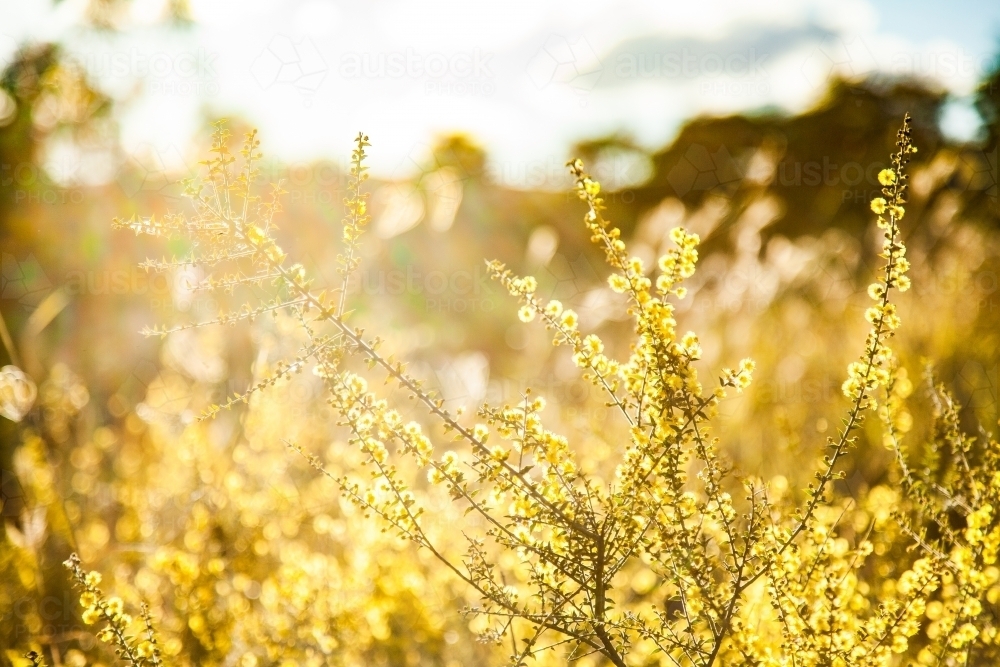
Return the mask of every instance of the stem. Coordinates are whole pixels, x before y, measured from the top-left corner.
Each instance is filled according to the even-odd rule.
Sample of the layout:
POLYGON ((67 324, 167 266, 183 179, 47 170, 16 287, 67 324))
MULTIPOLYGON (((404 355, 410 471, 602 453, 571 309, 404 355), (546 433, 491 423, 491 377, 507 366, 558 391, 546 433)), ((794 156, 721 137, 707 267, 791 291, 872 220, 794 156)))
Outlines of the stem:
POLYGON ((11 363, 20 368, 21 364, 15 346, 5 323, 2 313, 0 313, 0 339, 8 353, 11 363))
POLYGON ((594 630, 604 647, 602 653, 618 667, 628 667, 604 627, 604 621, 606 602, 606 583, 604 579, 605 555, 604 535, 599 535, 596 544, 595 571, 595 579, 594 630))

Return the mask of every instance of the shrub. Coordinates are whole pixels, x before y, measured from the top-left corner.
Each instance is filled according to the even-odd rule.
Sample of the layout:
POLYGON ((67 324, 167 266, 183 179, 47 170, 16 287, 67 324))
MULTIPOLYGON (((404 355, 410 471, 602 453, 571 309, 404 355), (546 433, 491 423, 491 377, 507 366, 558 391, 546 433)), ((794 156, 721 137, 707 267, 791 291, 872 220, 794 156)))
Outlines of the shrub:
MULTIPOLYGON (((147 330, 152 336, 270 316, 293 325, 299 348, 247 391, 207 410, 205 420, 267 392, 304 370, 322 378, 328 400, 368 471, 336 470, 308 446, 289 438, 284 443, 326 477, 367 517, 432 555, 441 570, 469 587, 479 601, 464 611, 477 617, 483 639, 509 647, 509 661, 598 659, 616 665, 894 665, 896 653, 920 664, 994 664, 1000 528, 993 510, 1000 492, 1000 448, 992 438, 966 436, 947 390, 930 379, 935 425, 929 441, 909 452, 902 439, 911 419, 905 404, 914 387, 887 344, 901 323, 891 296, 910 287, 900 228, 907 196, 907 164, 914 149, 906 117, 888 168, 879 174, 883 195, 870 202, 883 238, 883 265, 870 288, 869 335, 842 388, 849 407, 812 484, 799 494, 782 481, 736 474, 708 429, 724 396, 750 388, 755 362, 746 358, 703 385, 695 365, 702 353, 696 333, 678 331, 674 303, 687 296, 684 282, 696 272, 699 237, 680 228, 670 232, 675 247, 650 268, 629 253, 619 231, 605 218, 600 186, 576 159, 568 164, 590 238, 605 253, 611 290, 623 296, 633 330, 627 359, 613 359, 597 334, 582 332, 576 312, 539 296, 536 278, 516 275, 498 260, 487 263, 491 274, 518 302, 522 322, 538 320, 569 353, 583 381, 603 392, 616 417, 603 435, 615 448, 614 464, 589 464, 586 449, 544 425, 545 400, 528 389, 514 404, 481 406, 475 419, 447 410, 444 401, 382 347, 382 340, 350 324, 348 281, 361 263, 360 247, 369 219, 365 161, 368 138, 359 133, 353 154, 336 288, 318 290, 302 265, 292 262, 278 243, 279 185, 263 198, 255 193, 260 141, 248 133, 238 160, 229 150, 226 126, 217 124, 205 178, 186 185, 194 214, 114 221, 117 227, 189 242, 192 253, 178 260, 147 260, 145 268, 162 272, 195 265, 206 273, 192 288, 248 299, 243 306, 201 323, 147 330), (856 502, 834 489, 844 460, 872 412, 882 420, 886 444, 895 454, 897 487, 877 486, 856 502), (421 419, 406 419, 397 394, 374 383, 381 376, 424 409, 421 419), (460 527, 434 520, 444 498, 464 512, 460 527)), ((142 637, 133 637, 120 599, 106 599, 75 557, 67 562, 81 588, 86 618, 107 624, 100 635, 131 665, 161 664, 150 614, 142 612, 142 637)))

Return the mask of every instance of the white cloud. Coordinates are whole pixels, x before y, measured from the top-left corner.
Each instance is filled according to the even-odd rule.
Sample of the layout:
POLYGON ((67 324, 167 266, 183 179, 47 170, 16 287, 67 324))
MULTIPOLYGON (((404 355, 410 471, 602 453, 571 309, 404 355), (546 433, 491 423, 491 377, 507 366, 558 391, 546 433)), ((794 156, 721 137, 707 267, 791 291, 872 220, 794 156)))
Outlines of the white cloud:
MULTIPOLYGON (((831 74, 861 75, 875 71, 923 76, 960 95, 968 94, 987 68, 992 55, 967 52, 962 34, 941 34, 936 40, 917 43, 893 31, 868 0, 723 0, 673 3, 654 0, 610 3, 594 0, 549 3, 526 0, 483 4, 465 0, 341 2, 322 0, 288 3, 271 0, 196 0, 192 5, 197 24, 181 32, 156 36, 147 29, 100 37, 72 28, 80 0, 67 0, 47 13, 32 9, 0 9, 0 23, 15 38, 62 39, 85 62, 125 54, 132 63, 124 76, 110 76, 103 83, 115 96, 126 100, 135 84, 144 86, 143 96, 126 102, 123 138, 131 146, 163 140, 181 146, 205 114, 239 114, 260 127, 265 150, 287 161, 345 156, 352 137, 361 128, 372 137, 374 169, 388 174, 414 147, 450 130, 467 131, 484 143, 493 159, 512 166, 563 160, 571 141, 622 130, 651 148, 669 140, 684 119, 700 113, 731 113, 772 105, 800 112, 821 95, 831 74), (624 44, 638 57, 692 58, 693 70, 676 73, 664 62, 644 61, 645 70, 632 76, 617 76, 624 44), (136 59, 149 65, 153 57, 173 66, 155 77, 137 73, 136 59), (193 76, 182 69, 194 56, 208 65, 193 76), (751 74, 738 68, 748 59, 759 63, 751 74)), ((146 14, 154 11, 156 2, 149 0, 146 14)))

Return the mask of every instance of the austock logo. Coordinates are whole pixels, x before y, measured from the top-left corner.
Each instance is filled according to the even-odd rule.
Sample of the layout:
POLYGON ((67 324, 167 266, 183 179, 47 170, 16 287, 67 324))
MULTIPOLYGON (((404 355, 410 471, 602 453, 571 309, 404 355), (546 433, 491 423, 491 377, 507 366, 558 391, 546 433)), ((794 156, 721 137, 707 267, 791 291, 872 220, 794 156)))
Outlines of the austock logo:
POLYGON ((768 73, 765 66, 769 57, 768 53, 758 53, 754 48, 723 53, 712 51, 705 53, 697 53, 683 47, 680 51, 670 51, 663 53, 621 53, 616 57, 615 75, 619 78, 687 78, 727 76, 731 77, 768 78, 768 73))
POLYGON ((176 420, 184 421, 193 417, 189 409, 190 397, 189 385, 178 372, 162 372, 158 364, 152 359, 143 359, 136 363, 131 372, 109 401, 109 407, 116 416, 121 416, 134 409, 137 415, 145 421, 152 423, 157 421, 170 423, 176 420))
POLYGON ((4 469, 0 469, 0 517, 13 519, 21 516, 22 512, 25 508, 25 496, 24 491, 14 471, 4 469))
POLYGON ((808 83, 814 87, 825 86, 834 77, 839 75, 854 81, 876 67, 876 58, 863 39, 857 36, 850 36, 829 41, 813 49, 803 62, 801 68, 801 73, 808 83))
MULTIPOLYGON (((0 186, 5 197, 9 197, 15 205, 32 204, 56 205, 79 204, 84 201, 84 192, 80 189, 65 187, 58 184, 72 182, 80 176, 81 165, 73 160, 63 160, 50 163, 43 168, 31 162, 23 162, 15 164, 0 164, 0 186)), ((0 90, 0 116, 4 113, 3 106, 6 93, 0 90)), ((0 117, 0 126, 4 123, 0 117)))
POLYGON ((527 75, 537 88, 541 90, 553 85, 561 85, 569 88, 581 97, 580 102, 581 106, 586 105, 584 97, 595 88, 604 70, 603 64, 585 37, 572 41, 563 36, 554 34, 549 36, 543 45, 529 63, 527 67, 527 75))
POLYGON ((467 352, 447 359, 432 369, 433 374, 449 409, 455 409, 463 405, 466 409, 474 409, 481 405, 487 395, 489 387, 490 366, 488 358, 482 352, 467 352))
MULTIPOLYGON (((0 33, 0 79, 2 79, 17 55, 17 45, 15 41, 5 34, 0 33)), ((18 106, 13 96, 6 90, 0 86, 0 128, 4 127, 14 120, 18 111, 18 106)))
POLYGON ((151 93, 159 95, 189 96, 194 95, 217 95, 220 89, 215 63, 220 53, 203 49, 148 52, 140 48, 76 53, 74 58, 92 78, 133 79, 141 80, 151 93))
POLYGON ((979 82, 996 70, 998 62, 995 52, 971 52, 963 48, 955 49, 951 47, 887 51, 878 48, 878 57, 860 35, 843 35, 826 41, 812 50, 801 65, 801 73, 808 83, 817 88, 824 86, 834 77, 838 76, 850 81, 857 81, 873 72, 877 75, 898 78, 933 79, 944 82, 962 79, 971 82, 979 82))
POLYGON ((250 72, 263 91, 281 85, 294 87, 304 96, 307 106, 311 103, 310 99, 319 89, 328 74, 328 65, 312 40, 307 37, 297 42, 284 35, 275 35, 255 59, 251 65, 250 72))
POLYGON ((1000 366, 995 365, 990 369, 978 361, 967 361, 958 373, 956 385, 967 398, 966 402, 969 407, 978 410, 993 408, 997 405, 997 394, 1000 383, 1000 366))
POLYGON ((968 192, 984 192, 995 208, 998 201, 998 183, 1000 183, 1000 172, 998 172, 998 147, 994 146, 992 150, 964 153, 960 158, 956 171, 956 179, 952 182, 957 189, 968 192))
POLYGON ((701 144, 691 144, 680 159, 667 173, 667 180, 678 195, 682 197, 692 191, 705 191, 728 192, 744 178, 743 170, 724 145, 713 151, 701 144))
POLYGON ((6 34, 0 32, 0 76, 11 66, 17 56, 18 48, 18 44, 13 38, 6 34))
POLYGON ((495 91, 494 74, 490 63, 494 54, 477 49, 447 53, 437 52, 421 53, 411 48, 402 51, 371 53, 346 53, 340 59, 339 74, 342 78, 403 79, 425 80, 425 93, 429 95, 468 96, 491 96, 495 91))
POLYGON ((552 286, 548 291, 548 298, 558 300, 567 305, 574 304, 582 297, 596 288, 603 287, 602 282, 597 270, 586 256, 582 253, 571 259, 561 254, 554 255, 541 272, 543 290, 546 285, 552 286))
POLYGON ((19 261, 13 254, 3 253, 0 257, 0 299, 7 299, 14 300, 25 309, 32 309, 37 306, 53 287, 34 255, 30 255, 19 261))
POLYGON ((613 76, 620 81, 642 79, 675 82, 697 82, 697 90, 704 95, 758 96, 767 94, 771 88, 769 81, 770 77, 767 67, 770 53, 760 52, 755 47, 726 49, 676 48, 651 49, 646 47, 617 53, 613 59, 613 76))
POLYGON ((22 548, 34 551, 40 547, 45 538, 47 530, 47 507, 45 502, 39 503, 35 494, 29 493, 20 481, 16 472, 12 470, 0 469, 0 518, 7 523, 8 538, 22 548))
POLYGON ((173 144, 158 146, 148 143, 141 143, 126 158, 117 173, 116 180, 126 197, 132 198, 142 193, 150 193, 176 197, 180 195, 180 183, 183 178, 193 176, 193 173, 187 165, 180 150, 173 144))
POLYGON ((392 173, 390 184, 383 188, 388 205, 376 224, 380 234, 387 238, 408 230, 425 220, 434 231, 446 231, 452 226, 462 202, 466 185, 473 178, 466 158, 452 147, 435 147, 417 142, 392 173))
POLYGON ((573 258, 560 253, 554 254, 544 267, 534 272, 540 281, 539 295, 560 302, 564 308, 573 309, 578 315, 583 326, 589 328, 595 328, 607 320, 623 320, 626 316, 624 303, 619 296, 611 291, 604 279, 607 274, 607 268, 604 264, 596 265, 585 254, 579 253, 573 258))
POLYGON ((366 77, 371 78, 428 78, 437 79, 449 76, 459 78, 492 78, 493 73, 489 64, 494 54, 476 49, 470 52, 442 53, 421 54, 409 47, 405 52, 377 53, 348 53, 341 57, 340 75, 346 78, 366 77))

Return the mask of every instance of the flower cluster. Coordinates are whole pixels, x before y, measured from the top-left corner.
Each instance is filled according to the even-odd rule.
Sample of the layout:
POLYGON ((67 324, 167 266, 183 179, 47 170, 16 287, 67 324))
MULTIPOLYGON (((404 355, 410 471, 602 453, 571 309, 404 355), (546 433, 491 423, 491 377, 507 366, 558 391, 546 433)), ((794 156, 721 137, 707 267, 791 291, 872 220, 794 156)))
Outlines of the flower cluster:
POLYGON ((906 249, 900 238, 899 222, 904 217, 907 189, 907 174, 903 171, 912 154, 917 152, 911 141, 910 121, 908 115, 897 135, 897 150, 891 157, 891 168, 882 170, 878 175, 884 197, 877 197, 871 201, 871 210, 878 215, 877 225, 883 232, 883 245, 880 255, 885 261, 879 280, 869 286, 868 295, 876 303, 865 311, 865 318, 871 325, 866 344, 866 349, 859 361, 851 363, 848 369, 848 378, 843 385, 843 393, 863 409, 875 403, 871 395, 874 390, 888 383, 892 352, 885 342, 901 324, 896 307, 889 299, 891 289, 906 291, 910 286, 910 280, 906 275, 909 265, 905 255, 906 249))
MULTIPOLYGON (((594 653, 617 667, 633 664, 888 667, 899 653, 915 655, 924 665, 966 660, 973 649, 988 651, 996 633, 982 600, 997 599, 1000 477, 987 475, 1000 453, 973 470, 971 444, 948 401, 942 399, 936 449, 951 449, 957 470, 942 486, 912 472, 899 442, 909 428, 906 399, 912 389, 887 343, 901 323, 892 295, 911 286, 899 225, 905 213, 908 158, 914 153, 908 116, 900 129, 890 167, 878 174, 883 194, 870 202, 883 236, 883 268, 867 293, 875 303, 864 314, 870 326, 862 355, 849 366, 843 392, 850 402, 842 427, 801 499, 787 489, 787 480, 736 475, 709 427, 729 389, 749 390, 756 364, 750 358, 720 370, 711 388, 703 386, 703 348, 697 334, 678 329, 677 299, 685 299, 698 262, 699 236, 679 227, 668 233, 673 246, 653 264, 630 252, 620 230, 607 220, 601 186, 577 159, 568 164, 576 194, 585 205, 584 226, 608 265, 607 285, 624 300, 631 336, 626 345, 588 328, 567 304, 540 297, 538 279, 517 275, 499 260, 486 263, 490 273, 518 303, 517 317, 524 323, 539 322, 566 351, 585 382, 598 390, 608 409, 604 438, 614 452, 607 470, 589 460, 586 447, 545 424, 546 401, 528 388, 509 404, 480 406, 473 420, 447 410, 444 400, 391 355, 380 352, 383 341, 348 323, 347 280, 360 264, 360 240, 368 222, 364 135, 358 135, 350 172, 338 289, 315 290, 301 264, 289 265, 275 237, 279 187, 265 204, 252 193, 258 141, 249 135, 239 170, 226 147, 226 130, 217 129, 206 183, 189 185, 196 215, 117 223, 141 232, 196 240, 194 257, 146 264, 159 271, 194 264, 221 267, 193 287, 251 298, 245 307, 201 324, 226 324, 267 314, 295 329, 294 351, 242 394, 209 410, 208 416, 279 386, 310 367, 361 465, 355 470, 312 452, 320 444, 282 435, 289 447, 338 487, 354 508, 397 537, 417 545, 479 599, 470 609, 481 637, 492 642, 509 639, 511 664, 554 656, 571 661, 594 653), (887 426, 886 445, 896 451, 904 495, 889 487, 874 488, 859 507, 835 497, 834 482, 869 409, 877 407, 887 426), (859 574, 897 544, 886 527, 894 505, 903 531, 924 551, 874 588, 859 574), (443 530, 429 519, 451 506, 466 514, 458 541, 453 523, 443 530), (966 522, 960 530, 949 521, 957 508, 966 522), (403 408, 403 396, 420 408, 417 415, 403 408), (875 394, 884 386, 888 395, 878 406, 875 394)), ((117 601, 105 599, 80 570, 88 618, 107 621, 111 630, 102 637, 140 661, 147 653, 124 634, 130 621, 117 601)), ((304 581, 310 571, 293 549, 283 556, 280 584, 258 594, 265 605, 279 605, 284 594, 305 610, 310 596, 327 601, 304 581)), ((222 585, 179 554, 160 564, 176 584, 194 590, 222 585)), ((227 633, 211 632, 212 609, 192 608, 188 626, 206 646, 226 645, 227 633)), ((338 640, 310 624, 316 643, 329 650, 338 640)), ((216 577, 226 564, 220 555, 207 568, 216 577)), ((268 640, 266 657, 280 655, 280 642, 268 640)), ((252 527, 262 519, 248 508, 252 527)), ((182 328, 150 330, 160 336, 182 328)))
POLYGON ((73 553, 63 565, 70 571, 73 581, 81 591, 80 603, 84 608, 82 619, 87 625, 104 624, 97 634, 99 640, 114 647, 115 653, 121 659, 134 667, 150 666, 154 667, 160 665, 160 653, 150 617, 144 604, 142 616, 144 624, 145 639, 139 639, 130 633, 130 627, 133 623, 133 617, 125 612, 123 600, 118 597, 107 598, 99 587, 102 577, 98 571, 85 572, 77 555, 73 553))
MULTIPOLYGON (((940 586, 940 597, 926 604, 928 644, 918 652, 920 665, 936 665, 950 659, 959 664, 970 664, 974 656, 988 665, 1000 659, 999 628, 991 609, 1000 596, 1000 569, 996 566, 1000 544, 1000 524, 993 510, 1000 501, 1000 443, 989 437, 979 442, 962 431, 958 407, 950 394, 928 371, 927 378, 934 409, 933 437, 924 454, 921 469, 914 469, 903 443, 904 430, 894 424, 901 406, 882 415, 888 434, 887 443, 896 454, 902 486, 913 503, 911 512, 897 511, 897 519, 925 555, 924 560, 932 565, 940 586), (964 528, 955 528, 955 513, 962 517, 964 528)), ((902 395, 909 392, 890 391, 890 401, 902 395)))

